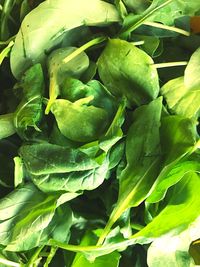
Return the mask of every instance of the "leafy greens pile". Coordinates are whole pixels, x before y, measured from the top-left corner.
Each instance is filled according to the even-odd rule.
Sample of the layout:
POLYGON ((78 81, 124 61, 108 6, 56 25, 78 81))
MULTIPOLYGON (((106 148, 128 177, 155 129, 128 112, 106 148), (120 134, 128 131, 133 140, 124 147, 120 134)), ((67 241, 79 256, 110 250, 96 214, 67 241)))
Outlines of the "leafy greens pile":
POLYGON ((0 193, 0 266, 31 267, 43 266, 76 267, 105 267, 155 267, 170 266, 190 267, 200 263, 200 199, 199 195, 200 181, 200 142, 198 130, 200 110, 200 39, 198 22, 200 24, 200 2, 195 0, 154 0, 150 1, 112 0, 108 1, 94 0, 48 0, 44 1, 24 0, 0 0, 0 85, 0 193))

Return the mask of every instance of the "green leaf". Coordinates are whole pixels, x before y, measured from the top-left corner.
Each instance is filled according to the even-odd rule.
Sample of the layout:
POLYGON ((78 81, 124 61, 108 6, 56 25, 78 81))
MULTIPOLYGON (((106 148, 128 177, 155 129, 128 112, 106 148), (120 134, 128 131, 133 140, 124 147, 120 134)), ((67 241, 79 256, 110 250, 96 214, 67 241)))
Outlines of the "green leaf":
POLYGON ((84 153, 77 149, 72 149, 48 143, 42 143, 40 144, 25 145, 21 147, 19 152, 21 156, 26 168, 31 174, 36 175, 42 175, 56 173, 62 173, 76 171, 83 171, 90 170, 94 168, 99 167, 99 164, 95 160, 90 158, 84 153))
POLYGON ((192 55, 186 68, 184 77, 180 77, 172 80, 166 83, 161 89, 161 93, 164 97, 170 110, 176 114, 182 115, 189 118, 195 117, 196 119, 199 115, 200 109, 200 92, 199 94, 200 86, 199 72, 200 70, 199 66, 200 54, 200 49, 197 49, 192 55))
POLYGON ((136 13, 140 13, 144 11, 148 7, 149 3, 147 0, 139 0, 136 2, 135 2, 131 0, 123 0, 123 1, 128 8, 132 10, 130 11, 135 11, 136 13))
POLYGON ((153 0, 150 6, 141 14, 136 15, 131 13, 125 18, 123 27, 121 33, 122 37, 126 37, 127 36, 133 31, 139 27, 145 22, 150 21, 160 22, 167 25, 174 25, 175 20, 181 17, 188 16, 192 16, 200 10, 199 4, 195 1, 185 0, 184 1, 180 0, 153 0))
POLYGON ((0 65, 1 65, 5 57, 7 57, 10 52, 12 47, 14 44, 14 43, 12 40, 7 46, 7 47, 2 50, 0 54, 0 65))
POLYGON ((164 262, 166 266, 173 267, 183 266, 188 267, 196 266, 195 265, 191 257, 188 252, 190 243, 200 237, 200 229, 199 231, 200 222, 199 217, 195 222, 191 223, 186 230, 182 232, 178 235, 172 236, 169 234, 159 238, 154 241, 149 248, 147 258, 149 267, 162 267, 164 262))
POLYGON ((110 39, 105 49, 101 55, 98 61, 98 70, 100 77, 104 84, 113 95, 120 96, 124 96, 127 98, 131 105, 135 104, 140 105, 149 102, 158 96, 159 88, 158 77, 157 72, 153 65, 153 60, 143 51, 131 44, 125 41, 117 39, 110 39))
POLYGON ((176 115, 172 115, 170 116, 165 116, 162 118, 161 125, 160 133, 161 137, 161 145, 165 162, 165 166, 166 165, 172 162, 178 158, 184 156, 189 153, 191 153, 196 150, 195 145, 197 144, 198 136, 196 128, 196 123, 194 120, 186 118, 181 116, 176 115))
POLYGON ((36 64, 27 71, 23 77, 20 85, 23 90, 23 97, 14 114, 14 122, 15 128, 19 136, 23 139, 30 139, 30 134, 31 133, 27 134, 28 129, 31 127, 35 129, 36 131, 40 131, 38 125, 42 117, 42 97, 44 89, 44 81, 43 72, 40 64, 36 64))
MULTIPOLYGON (((172 25, 174 24, 175 19, 177 19, 186 15, 189 16, 195 15, 195 14, 200 8, 197 2, 192 1, 192 2, 189 0, 183 0, 185 1, 179 0, 172 0, 164 7, 157 12, 154 13, 151 18, 152 19, 155 21, 159 21, 165 24, 172 25)), ((152 4, 152 7, 157 7, 165 2, 164 0, 154 0, 152 4)), ((151 8, 151 7, 149 8, 150 10, 151 8)))
MULTIPOLYGON (((85 256, 81 253, 77 253, 71 266, 72 267, 80 267, 78 266, 85 267, 103 267, 107 265, 109 261, 109 267, 118 267, 119 265, 119 261, 121 256, 118 251, 117 253, 116 251, 109 254, 102 256, 101 256, 90 262, 91 261, 87 260, 85 256)), ((90 245, 94 243, 94 239, 95 235, 93 233, 89 232, 87 232, 83 238, 80 245, 85 246, 90 245)))
POLYGON ((12 71, 15 77, 19 79, 26 69, 30 67, 33 63, 42 62, 45 57, 45 52, 49 50, 62 41, 63 35, 65 32, 82 25, 95 26, 107 25, 113 22, 119 21, 119 16, 117 11, 113 5, 99 0, 85 0, 84 2, 79 0, 51 0, 49 1, 45 1, 29 13, 22 22, 20 30, 17 35, 11 55, 11 65, 12 71))
POLYGON ((30 184, 28 184, 16 190, 0 201, 0 223, 1 227, 0 234, 0 243, 5 246, 7 246, 6 250, 17 251, 22 250, 26 250, 30 249, 36 245, 38 237, 41 233, 49 224, 54 214, 56 208, 57 202, 56 196, 48 196, 41 192, 34 186, 30 184))
POLYGON ((146 238, 152 239, 160 237, 170 232, 172 236, 178 234, 182 231, 186 229, 189 225, 197 219, 199 215, 199 207, 200 203, 199 194, 200 178, 199 175, 193 172, 185 173, 185 176, 173 187, 169 193, 170 195, 169 201, 161 212, 145 227, 140 231, 131 237, 135 238, 148 239, 146 238))
MULTIPOLYGON (((80 102, 73 103, 67 100, 57 99, 53 104, 51 110, 55 117, 58 124, 58 127, 63 135, 71 140, 79 142, 89 142, 98 139, 102 135, 105 130, 108 123, 108 115, 106 111, 100 108, 95 107, 92 105, 88 106, 79 104, 80 102), (80 124, 81 121, 84 124, 80 124)), ((90 100, 89 98, 84 100, 86 101, 90 100)))
POLYGON ((101 166, 84 171, 76 171, 61 173, 51 173, 39 175, 36 175, 30 174, 32 180, 37 187, 44 192, 56 192, 60 191, 75 192, 80 192, 84 190, 92 190, 96 188, 103 183, 103 182, 107 176, 108 172, 108 163, 106 159, 101 166))
POLYGON ((196 160, 187 160, 188 156, 194 152, 198 147, 196 127, 196 122, 190 119, 175 115, 171 116, 164 116, 161 121, 160 136, 161 134, 161 145, 163 162, 162 165, 163 167, 152 188, 149 196, 147 200, 149 202, 157 202, 163 199, 169 187, 177 183, 184 175, 186 173, 190 171, 199 171, 198 157, 196 160))
POLYGON ((12 135, 16 132, 14 125, 13 118, 14 118, 14 114, 12 113, 8 113, 10 114, 0 115, 0 139, 2 139, 8 137, 12 135))
POLYGON ((190 90, 195 90, 195 89, 199 91, 200 89, 200 78, 198 74, 199 74, 200 68, 199 64, 200 58, 200 48, 198 48, 192 55, 187 66, 185 70, 184 83, 187 89, 190 90))
POLYGON ((98 244, 101 244, 115 222, 121 216, 124 211, 131 207, 138 206, 147 196, 158 174, 160 166, 160 138, 159 133, 160 121, 162 106, 162 98, 158 98, 147 105, 142 106, 134 111, 134 122, 129 129, 126 141, 126 153, 127 165, 120 175, 120 183, 118 200, 114 209, 110 216, 109 220, 99 240, 98 244))
POLYGON ((156 175, 159 169, 160 161, 160 136, 159 132, 161 115, 162 107, 162 98, 158 98, 147 105, 136 109, 133 115, 134 119, 133 123, 129 129, 126 140, 126 154, 127 166, 122 172, 119 178, 120 179, 119 196, 118 203, 123 203, 127 200, 128 201, 126 207, 124 205, 124 209, 131 207, 136 206, 142 202, 149 191, 156 177, 156 175))
POLYGON ((77 48, 73 47, 69 47, 65 48, 61 48, 53 51, 48 58, 48 70, 50 79, 49 92, 49 102, 47 108, 47 112, 59 94, 59 87, 67 76, 75 78, 80 78, 80 77, 88 67, 89 65, 89 59, 85 53, 83 52, 79 54, 71 60, 66 62, 65 61, 66 58, 73 52, 77 50, 77 48))
POLYGON ((112 121, 116 111, 117 107, 116 99, 108 92, 104 86, 97 81, 94 80, 85 85, 79 81, 74 79, 69 78, 63 83, 63 87, 61 91, 62 97, 65 97, 67 99, 57 99, 52 105, 51 110, 55 117, 58 125, 59 129, 64 136, 73 141, 80 142, 90 142, 100 138, 106 131, 112 121), (80 121, 85 123, 80 124, 80 121))
POLYGON ((47 195, 40 191, 32 184, 27 184, 17 189, 16 189, 0 201, 0 244, 6 246, 6 251, 26 251, 38 246, 45 245, 50 238, 54 238, 59 241, 65 242, 69 236, 69 230, 72 224, 72 213, 68 206, 65 205, 59 208, 58 207, 65 202, 66 202, 77 196, 77 194, 51 195, 47 195), (66 233, 61 233, 63 228, 65 228, 66 233))
POLYGON ((154 202, 158 202, 162 200, 166 194, 167 190, 172 186, 179 182, 184 176, 186 173, 195 172, 199 172, 200 174, 200 163, 197 161, 191 161, 187 160, 185 161, 181 161, 173 167, 168 165, 164 168, 158 177, 156 181, 152 191, 149 197, 147 198, 147 202, 153 203, 154 202))

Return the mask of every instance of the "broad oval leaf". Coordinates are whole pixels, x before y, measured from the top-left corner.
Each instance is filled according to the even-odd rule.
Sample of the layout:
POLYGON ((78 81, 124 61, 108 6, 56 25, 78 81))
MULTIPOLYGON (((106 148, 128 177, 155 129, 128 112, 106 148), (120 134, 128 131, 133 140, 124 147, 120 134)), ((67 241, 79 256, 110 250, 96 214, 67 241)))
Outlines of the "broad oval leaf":
POLYGON ((75 171, 82 171, 89 170, 100 166, 94 159, 92 159, 84 153, 77 149, 71 149, 67 147, 64 147, 47 143, 42 143, 40 144, 24 145, 21 147, 19 152, 28 171, 32 174, 37 175, 41 175, 55 173, 61 173, 75 171))
POLYGON ((117 11, 114 6, 103 1, 97 0, 48 0, 50 1, 45 1, 27 15, 22 22, 21 27, 17 35, 14 46, 11 53, 11 67, 13 75, 18 79, 23 74, 25 70, 33 64, 43 61, 46 52, 56 45, 61 42, 64 32, 83 25, 90 25, 95 26, 106 25, 112 22, 119 21, 119 16, 117 11))
POLYGON ((170 193, 170 199, 162 211, 145 227, 140 231, 131 237, 136 238, 140 237, 146 239, 152 239, 160 237, 166 234, 171 232, 171 236, 179 234, 180 232, 184 230, 193 222, 198 218, 199 214, 199 210, 200 202, 199 193, 200 179, 199 175, 193 172, 192 172, 186 174, 172 189, 170 193))
POLYGON ((149 102, 157 97, 159 90, 159 86, 157 70, 153 65, 154 63, 151 57, 149 56, 143 51, 132 44, 128 42, 118 39, 110 39, 105 49, 102 53, 98 61, 98 70, 100 77, 104 84, 113 95, 118 96, 125 96, 128 100, 131 105, 135 104, 140 105, 149 102))
POLYGON ((96 107, 92 105, 91 106, 83 105, 78 104, 78 101, 74 103, 67 100, 59 99, 53 102, 51 110, 55 117, 58 124, 58 127, 63 135, 71 140, 79 142, 89 142, 98 139, 105 130, 108 125, 109 120, 108 114, 104 109, 96 107))

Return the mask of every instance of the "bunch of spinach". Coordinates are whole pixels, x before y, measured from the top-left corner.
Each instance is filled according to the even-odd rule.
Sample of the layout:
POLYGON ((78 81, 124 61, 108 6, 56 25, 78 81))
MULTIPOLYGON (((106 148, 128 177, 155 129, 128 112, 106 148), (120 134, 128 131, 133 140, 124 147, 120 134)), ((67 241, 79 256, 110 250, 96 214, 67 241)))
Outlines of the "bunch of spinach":
POLYGON ((200 37, 197 30, 192 26, 194 33, 190 31, 190 20, 200 15, 200 6, 198 1, 162 0, 142 1, 116 0, 105 1, 99 0, 51 0, 47 1, 21 0, 0 0, 0 140, 0 193, 0 266, 33 267, 46 266, 74 267, 79 266, 140 267, 185 266, 190 267, 200 263, 199 253, 200 225, 199 209, 200 165, 200 144, 198 123, 200 114, 200 37))

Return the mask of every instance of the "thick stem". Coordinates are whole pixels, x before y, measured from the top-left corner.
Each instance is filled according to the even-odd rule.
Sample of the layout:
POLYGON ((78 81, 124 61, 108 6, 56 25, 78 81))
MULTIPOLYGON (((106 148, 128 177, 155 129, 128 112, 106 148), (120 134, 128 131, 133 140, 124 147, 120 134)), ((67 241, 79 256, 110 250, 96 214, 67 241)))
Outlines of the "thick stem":
POLYGON ((59 87, 58 87, 55 75, 51 77, 50 80, 49 93, 49 97, 50 97, 46 108, 45 111, 46 116, 50 111, 51 107, 53 103, 56 99, 58 94, 59 87))
POLYGON ((79 48, 77 49, 69 55, 64 59, 63 60, 64 63, 67 63, 68 62, 77 56, 81 53, 85 51, 87 49, 93 46, 103 42, 106 40, 106 37, 99 37, 97 38, 96 38, 88 42, 79 48))
POLYGON ((2 258, 0 258, 0 263, 3 264, 7 266, 20 267, 21 265, 22 264, 18 263, 2 258))
POLYGON ((51 247, 50 253, 49 254, 44 265, 44 267, 48 267, 56 253, 57 249, 57 247, 51 247))
POLYGON ((158 69, 159 68, 173 67, 180 66, 184 66, 188 64, 188 62, 186 61, 182 61, 178 62, 173 62, 161 63, 153 64, 151 65, 158 69))
POLYGON ((144 22, 143 24, 145 25, 154 27, 167 30, 179 33, 186 36, 190 36, 190 32, 186 31, 182 29, 171 26, 160 24, 162 23, 150 22, 144 22))
POLYGON ((43 250, 44 246, 40 247, 38 247, 35 251, 30 259, 26 265, 28 267, 35 267, 35 263, 36 263, 38 258, 41 251, 43 250))

